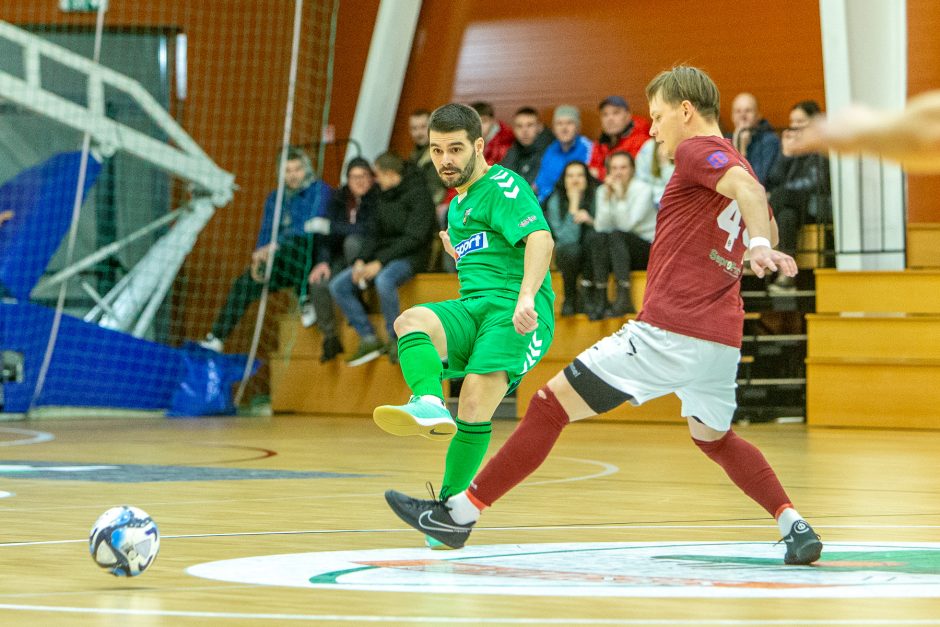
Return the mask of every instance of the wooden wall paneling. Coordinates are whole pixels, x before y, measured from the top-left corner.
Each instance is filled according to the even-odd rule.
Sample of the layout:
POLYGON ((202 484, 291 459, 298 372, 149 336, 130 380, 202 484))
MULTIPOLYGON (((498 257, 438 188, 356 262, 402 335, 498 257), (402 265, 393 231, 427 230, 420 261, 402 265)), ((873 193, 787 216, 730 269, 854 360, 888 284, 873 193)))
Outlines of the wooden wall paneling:
MULTIPOLYGON (((492 101, 499 117, 507 121, 518 106, 535 105, 547 123, 554 105, 571 102, 581 108, 584 132, 592 138, 600 133, 596 104, 611 92, 624 95, 637 115, 647 115, 644 87, 658 71, 683 62, 699 65, 711 73, 723 93, 722 122, 727 129, 731 98, 740 91, 751 91, 758 96, 765 116, 776 126, 786 125, 789 108, 798 100, 812 98, 824 103, 822 63, 818 3, 808 0, 785 4, 721 1, 709 3, 707 11, 688 11, 689 5, 679 0, 617 5, 594 1, 575 4, 558 0, 544 0, 537 5, 480 0, 465 3, 450 15, 442 11, 423 11, 418 26, 426 35, 423 47, 439 51, 441 56, 454 55, 453 91, 443 99, 426 106, 441 105, 444 99, 492 101), (454 41, 462 41, 459 50, 453 51, 454 41)), ((440 77, 428 77, 426 70, 412 66, 406 81, 399 121, 418 95, 440 95, 440 77)), ((411 145, 400 123, 391 142, 400 150, 411 145)), ((446 68, 449 62, 441 57, 435 67, 446 68)))

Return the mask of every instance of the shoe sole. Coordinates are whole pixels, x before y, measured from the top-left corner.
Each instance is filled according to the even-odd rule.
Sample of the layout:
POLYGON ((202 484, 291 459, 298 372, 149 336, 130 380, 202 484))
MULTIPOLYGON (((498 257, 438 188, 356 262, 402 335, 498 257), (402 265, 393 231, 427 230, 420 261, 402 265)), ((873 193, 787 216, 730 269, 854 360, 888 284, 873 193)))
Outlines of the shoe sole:
POLYGON ((373 411, 373 419, 377 426, 388 433, 399 436, 419 435, 426 438, 437 441, 449 441, 456 432, 456 424, 450 420, 427 425, 422 424, 413 416, 407 412, 392 406, 380 406, 373 411))
POLYGON ((447 545, 435 539, 428 535, 425 535, 425 546, 431 550, 440 551, 444 551, 459 550, 447 545))
POLYGON ((353 360, 346 362, 348 366, 353 367, 359 366, 374 360, 378 358, 382 355, 382 351, 378 349, 353 360))
POLYGON ((821 542, 817 541, 817 542, 806 545, 798 555, 792 560, 785 560, 786 565, 809 565, 819 560, 821 556, 823 545, 821 542))

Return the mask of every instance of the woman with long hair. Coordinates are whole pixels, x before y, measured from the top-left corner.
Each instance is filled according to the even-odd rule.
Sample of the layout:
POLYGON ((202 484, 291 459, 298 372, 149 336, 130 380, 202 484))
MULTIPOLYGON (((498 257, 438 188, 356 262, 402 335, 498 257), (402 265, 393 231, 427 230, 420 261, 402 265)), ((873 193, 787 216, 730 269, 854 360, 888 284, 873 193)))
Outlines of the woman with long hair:
POLYGON ((573 161, 567 164, 552 193, 545 201, 544 209, 555 240, 555 261, 563 279, 564 299, 561 316, 572 316, 584 307, 590 308, 590 303, 584 303, 579 307, 577 300, 579 275, 586 294, 590 294, 594 279, 593 267, 590 251, 594 236, 594 203, 598 182, 590 173, 586 164, 579 161, 573 161))

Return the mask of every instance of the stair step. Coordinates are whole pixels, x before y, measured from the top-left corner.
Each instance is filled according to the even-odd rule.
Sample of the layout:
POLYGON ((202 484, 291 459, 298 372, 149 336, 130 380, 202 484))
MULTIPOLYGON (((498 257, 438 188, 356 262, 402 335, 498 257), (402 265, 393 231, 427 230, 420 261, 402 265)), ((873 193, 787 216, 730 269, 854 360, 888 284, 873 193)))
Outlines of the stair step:
POLYGON ((745 379, 738 379, 736 383, 740 386, 776 386, 774 385, 784 386, 805 385, 807 379, 803 378, 761 378, 745 379))

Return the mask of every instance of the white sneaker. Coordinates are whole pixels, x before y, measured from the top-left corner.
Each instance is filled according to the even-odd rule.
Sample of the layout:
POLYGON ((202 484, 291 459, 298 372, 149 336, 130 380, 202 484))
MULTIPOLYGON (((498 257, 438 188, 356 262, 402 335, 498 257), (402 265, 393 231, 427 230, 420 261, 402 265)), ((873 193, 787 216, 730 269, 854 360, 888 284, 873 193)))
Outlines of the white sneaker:
POLYGON ((429 439, 446 441, 451 439, 457 431, 457 426, 449 411, 439 398, 434 402, 413 395, 407 404, 398 406, 386 405, 377 407, 373 413, 374 422, 383 430, 394 435, 402 436, 411 435, 420 435, 429 439))
POLYGON ((311 328, 317 321, 317 313, 312 301, 304 301, 301 305, 301 313, 300 318, 303 328, 311 328))
POLYGON ((223 341, 216 337, 212 333, 208 333, 204 339, 198 343, 200 346, 206 349, 219 353, 223 353, 223 341))

